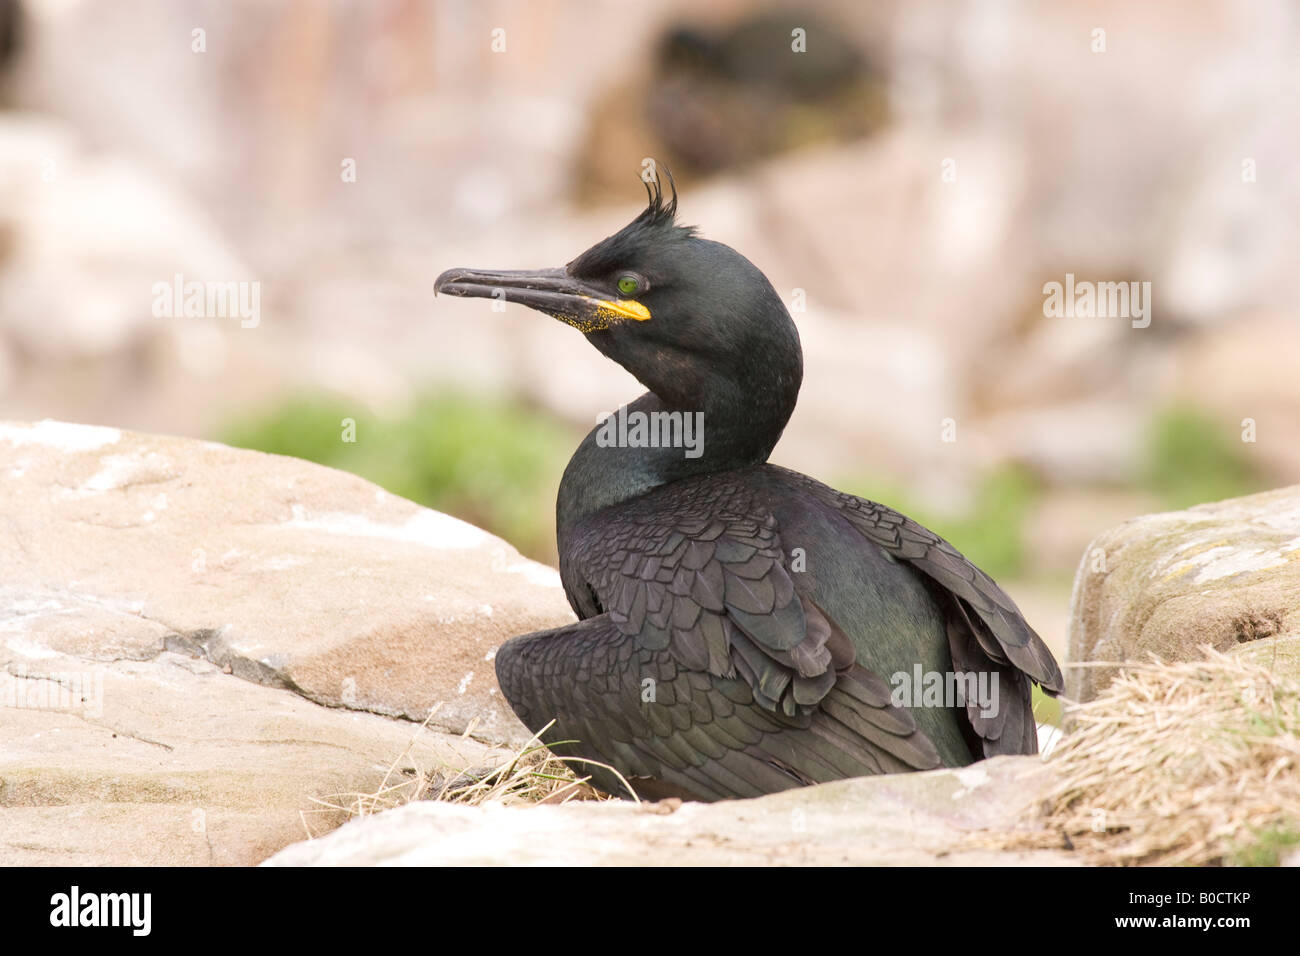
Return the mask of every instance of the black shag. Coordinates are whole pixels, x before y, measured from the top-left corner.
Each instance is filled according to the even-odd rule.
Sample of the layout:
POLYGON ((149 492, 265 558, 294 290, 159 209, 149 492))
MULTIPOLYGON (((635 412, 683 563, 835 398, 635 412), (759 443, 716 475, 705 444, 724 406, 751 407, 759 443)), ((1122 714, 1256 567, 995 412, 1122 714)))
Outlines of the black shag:
MULTIPOLYGON (((965 765, 987 756, 1038 752, 1030 682, 1053 694, 1063 687, 1057 662, 1003 589, 937 534, 884 505, 842 493, 802 474, 766 463, 794 408, 802 378, 802 355, 796 327, 767 278, 741 254, 676 223, 676 190, 667 201, 658 182, 647 184, 650 206, 627 226, 561 268, 532 271, 449 270, 438 277, 434 290, 457 296, 496 297, 528 306, 578 328, 598 350, 631 372, 649 391, 618 412, 634 426, 618 441, 609 426, 598 426, 582 442, 564 472, 557 500, 558 569, 578 623, 510 639, 495 656, 500 687, 522 721, 535 732, 554 720, 544 737, 561 756, 610 765, 644 798, 712 799, 746 797, 847 777, 965 765), (671 432, 701 412, 703 447, 634 439, 636 422, 658 422, 671 432)), ((576 759, 573 766, 610 793, 627 793, 615 773, 576 759)))

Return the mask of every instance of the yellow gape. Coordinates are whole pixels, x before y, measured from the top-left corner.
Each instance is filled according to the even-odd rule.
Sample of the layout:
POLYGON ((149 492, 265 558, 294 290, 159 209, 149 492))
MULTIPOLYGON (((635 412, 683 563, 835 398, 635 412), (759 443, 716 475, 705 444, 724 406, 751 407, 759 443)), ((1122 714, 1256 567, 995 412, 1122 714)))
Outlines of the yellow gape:
POLYGON ((619 300, 615 301, 603 301, 598 304, 597 314, 612 319, 631 319, 637 321, 645 321, 651 318, 650 311, 642 304, 633 300, 619 300))

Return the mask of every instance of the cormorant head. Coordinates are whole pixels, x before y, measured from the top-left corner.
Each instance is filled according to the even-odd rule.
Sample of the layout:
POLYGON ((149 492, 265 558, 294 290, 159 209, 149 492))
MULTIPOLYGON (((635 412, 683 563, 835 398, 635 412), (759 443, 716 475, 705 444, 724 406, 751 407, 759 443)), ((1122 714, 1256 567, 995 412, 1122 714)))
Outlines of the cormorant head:
POLYGON ((627 226, 588 249, 563 268, 528 271, 447 270, 436 280, 435 291, 460 296, 492 297, 529 306, 579 329, 597 349, 623 366, 671 408, 735 415, 774 426, 778 435, 794 407, 802 375, 802 358, 797 331, 782 301, 764 275, 744 257, 726 245, 700 238, 693 229, 676 223, 677 194, 668 175, 671 196, 666 198, 658 178, 646 184, 649 206, 627 226))

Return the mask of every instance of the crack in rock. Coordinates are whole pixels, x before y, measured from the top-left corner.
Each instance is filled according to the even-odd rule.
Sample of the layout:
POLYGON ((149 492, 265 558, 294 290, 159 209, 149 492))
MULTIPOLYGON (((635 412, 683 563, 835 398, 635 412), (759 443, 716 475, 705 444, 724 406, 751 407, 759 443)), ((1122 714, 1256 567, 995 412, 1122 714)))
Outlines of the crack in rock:
POLYGON ((222 628, 202 628, 187 632, 175 631, 163 639, 164 650, 203 659, 232 675, 256 684, 289 690, 307 697, 297 685, 273 665, 241 655, 222 641, 222 628))

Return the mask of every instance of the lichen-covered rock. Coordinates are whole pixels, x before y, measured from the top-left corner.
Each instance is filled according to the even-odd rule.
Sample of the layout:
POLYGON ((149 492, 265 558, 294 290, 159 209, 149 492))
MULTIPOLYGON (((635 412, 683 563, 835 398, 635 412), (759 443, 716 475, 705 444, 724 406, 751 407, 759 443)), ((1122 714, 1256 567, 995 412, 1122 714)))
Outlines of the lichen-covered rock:
MULTIPOLYGON (((1141 516, 1101 534, 1090 544, 1081 561, 1074 585, 1068 641, 1070 664, 1148 659, 1153 654, 1166 662, 1196 658, 1203 644, 1223 651, 1264 638, 1300 633, 1300 485, 1246 497, 1198 506, 1185 511, 1141 516)), ((1092 700, 1114 675, 1112 667, 1067 667, 1067 696, 1078 701, 1092 700)))

